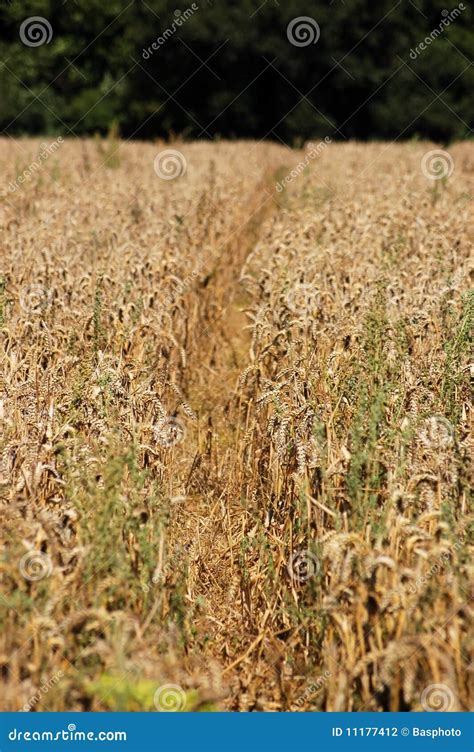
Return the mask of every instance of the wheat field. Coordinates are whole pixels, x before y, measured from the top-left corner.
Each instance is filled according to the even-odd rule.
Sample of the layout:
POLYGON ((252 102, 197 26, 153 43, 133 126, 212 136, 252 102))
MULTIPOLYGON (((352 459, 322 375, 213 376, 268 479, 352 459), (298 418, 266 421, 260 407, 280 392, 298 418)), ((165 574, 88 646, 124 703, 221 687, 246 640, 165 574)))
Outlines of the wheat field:
POLYGON ((435 144, 333 143, 293 150, 270 142, 122 143, 112 135, 108 139, 64 140, 40 160, 41 140, 0 139, 0 159, 4 180, 1 219, 0 549, 1 709, 33 711, 120 710, 342 711, 467 710, 472 706, 472 540, 469 340, 473 309, 472 272, 474 144, 458 143, 440 152, 435 144))

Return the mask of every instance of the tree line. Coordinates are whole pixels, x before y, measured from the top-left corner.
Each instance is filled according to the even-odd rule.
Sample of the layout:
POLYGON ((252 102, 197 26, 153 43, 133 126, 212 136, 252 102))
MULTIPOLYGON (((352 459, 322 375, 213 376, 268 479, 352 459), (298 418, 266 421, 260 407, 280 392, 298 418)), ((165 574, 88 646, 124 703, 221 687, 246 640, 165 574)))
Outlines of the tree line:
POLYGON ((472 5, 467 1, 446 6, 446 0, 378 0, 377 4, 360 0, 233 0, 106 0, 3 0, 0 7, 1 23, 0 44, 1 130, 10 134, 44 134, 81 135, 117 129, 124 137, 145 139, 178 135, 191 138, 273 138, 292 145, 307 139, 401 139, 421 137, 446 142, 472 135, 474 71, 471 61, 474 39, 472 5))

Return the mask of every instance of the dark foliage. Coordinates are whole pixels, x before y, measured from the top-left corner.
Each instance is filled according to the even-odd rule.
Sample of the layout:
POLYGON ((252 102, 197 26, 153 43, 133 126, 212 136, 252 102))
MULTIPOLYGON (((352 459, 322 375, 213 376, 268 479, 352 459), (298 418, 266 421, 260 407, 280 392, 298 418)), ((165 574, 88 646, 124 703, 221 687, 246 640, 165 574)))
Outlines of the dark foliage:
POLYGON ((2 96, 0 127, 9 134, 61 133, 68 136, 107 131, 113 123, 125 138, 151 138, 157 136, 275 138, 291 144, 328 135, 332 138, 383 139, 426 137, 442 142, 471 135, 474 103, 470 94, 474 88, 472 7, 469 1, 451 6, 443 0, 379 0, 374 4, 363 0, 253 0, 200 0, 194 4, 162 0, 11 0, 1 4, 0 81, 2 96), (31 16, 43 16, 52 27, 52 40, 38 46, 26 46, 20 39, 21 24, 31 16), (316 20, 320 33, 317 41, 302 47, 289 43, 287 25, 301 15, 316 20))

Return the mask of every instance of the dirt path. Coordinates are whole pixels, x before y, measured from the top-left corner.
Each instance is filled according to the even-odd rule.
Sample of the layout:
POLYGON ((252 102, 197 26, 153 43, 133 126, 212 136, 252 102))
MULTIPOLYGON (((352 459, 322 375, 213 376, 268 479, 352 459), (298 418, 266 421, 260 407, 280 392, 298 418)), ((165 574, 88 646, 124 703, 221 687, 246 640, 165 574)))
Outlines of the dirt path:
POLYGON ((223 251, 212 282, 205 292, 208 310, 216 312, 211 325, 206 327, 199 336, 199 361, 190 366, 189 401, 197 413, 199 426, 193 439, 197 446, 185 490, 187 501, 176 516, 172 531, 172 545, 184 546, 190 554, 186 598, 193 606, 188 631, 194 635, 205 660, 215 665, 216 672, 220 674, 230 667, 223 680, 225 693, 233 679, 232 668, 244 651, 249 638, 246 608, 242 594, 242 576, 238 561, 241 541, 247 525, 247 515, 242 499, 242 458, 236 449, 245 430, 245 417, 238 393, 239 378, 249 363, 250 334, 246 328, 249 321, 243 310, 249 302, 240 278, 243 265, 257 242, 263 222, 278 208, 273 199, 262 204, 261 192, 256 192, 254 209, 249 220, 237 231, 223 251))

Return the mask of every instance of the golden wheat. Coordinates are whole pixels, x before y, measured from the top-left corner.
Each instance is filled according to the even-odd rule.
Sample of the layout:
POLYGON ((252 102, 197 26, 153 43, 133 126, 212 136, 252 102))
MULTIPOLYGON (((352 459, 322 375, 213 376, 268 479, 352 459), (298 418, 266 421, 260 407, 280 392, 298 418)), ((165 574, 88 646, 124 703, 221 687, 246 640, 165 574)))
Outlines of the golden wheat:
MULTIPOLYGON (((101 142, 68 140, 20 189, 7 194, 2 208, 1 365, 0 405, 2 710, 155 710, 154 692, 167 681, 184 689, 188 709, 277 710, 419 710, 430 685, 444 683, 451 710, 466 710, 470 703, 471 634, 469 464, 468 330, 472 315, 470 202, 474 188, 472 145, 458 144, 449 149, 455 168, 450 178, 433 184, 423 174, 420 163, 432 144, 341 144, 329 146, 281 193, 274 186, 303 156, 277 145, 248 143, 172 144, 186 160, 187 172, 168 182, 153 171, 154 158, 165 144, 114 144, 115 160, 101 142)), ((2 169, 11 181, 40 148, 39 141, 0 141, 2 169)))

